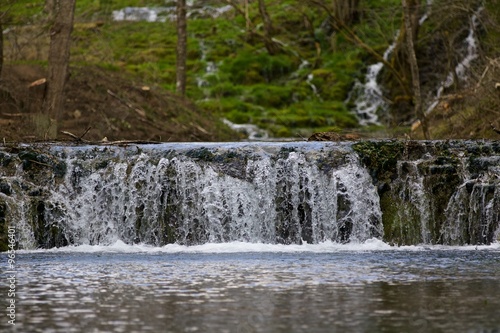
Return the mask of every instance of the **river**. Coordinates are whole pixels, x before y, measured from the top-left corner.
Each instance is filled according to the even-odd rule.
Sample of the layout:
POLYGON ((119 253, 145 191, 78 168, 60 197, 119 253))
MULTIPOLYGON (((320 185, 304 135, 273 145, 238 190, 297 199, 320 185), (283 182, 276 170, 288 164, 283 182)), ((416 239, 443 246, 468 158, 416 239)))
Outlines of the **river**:
MULTIPOLYGON (((82 245, 50 250, 19 251, 17 272, 18 282, 16 325, 9 328, 15 332, 350 332, 497 332, 500 328, 500 249, 499 245, 458 247, 444 246, 418 246, 392 247, 378 240, 372 239, 360 244, 341 245, 332 243, 293 245, 274 245, 241 243, 207 244, 196 246, 169 245, 162 247, 117 243, 107 246, 82 245)), ((6 332, 6 317, 0 323, 1 332, 6 332)), ((2 284, 1 295, 7 294, 2 284)))
POLYGON ((35 145, 4 146, 0 151, 0 226, 8 226, 8 245, 16 248, 11 268, 6 255, 2 255, 2 282, 0 286, 4 315, 0 323, 0 332, 417 332, 499 332, 500 295, 500 146, 495 141, 381 141, 358 142, 186 143, 111 146, 35 145))

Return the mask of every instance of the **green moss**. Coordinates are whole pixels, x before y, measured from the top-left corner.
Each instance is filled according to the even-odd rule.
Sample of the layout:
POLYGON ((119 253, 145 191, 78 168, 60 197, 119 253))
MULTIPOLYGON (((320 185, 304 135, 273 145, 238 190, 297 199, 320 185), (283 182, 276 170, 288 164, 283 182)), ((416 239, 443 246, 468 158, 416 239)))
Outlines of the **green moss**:
POLYGON ((267 53, 256 53, 243 50, 233 58, 227 59, 221 67, 221 71, 228 73, 232 82, 239 84, 251 84, 269 82, 288 74, 294 69, 296 65, 292 59, 284 55, 280 55, 272 56, 267 53))
POLYGON ((280 86, 269 85, 263 84, 259 84, 251 87, 248 92, 244 98, 246 102, 266 107, 270 107, 275 108, 282 107, 288 105, 292 103, 293 91, 292 87, 280 86))
POLYGON ((213 161, 215 156, 213 152, 207 148, 203 148, 189 150, 185 155, 190 158, 207 162, 213 161))
POLYGON ((358 153, 362 162, 370 171, 374 178, 380 181, 389 181, 395 178, 397 162, 404 156, 405 142, 398 140, 394 140, 390 141, 364 141, 358 142, 353 145, 353 149, 358 153))

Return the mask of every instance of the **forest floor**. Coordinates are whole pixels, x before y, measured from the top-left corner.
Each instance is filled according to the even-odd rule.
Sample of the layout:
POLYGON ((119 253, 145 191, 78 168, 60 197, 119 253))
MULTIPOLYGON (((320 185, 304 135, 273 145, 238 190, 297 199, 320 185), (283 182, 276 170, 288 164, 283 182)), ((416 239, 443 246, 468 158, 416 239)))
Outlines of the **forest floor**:
MULTIPOLYGON (((83 139, 91 141, 140 140, 168 142, 169 141, 224 141, 241 139, 240 135, 232 131, 217 118, 184 99, 163 89, 145 85, 120 72, 114 72, 92 67, 72 67, 66 87, 65 111, 60 118, 58 140, 75 140, 61 131, 71 133, 80 138, 84 133, 83 139)), ((43 134, 35 134, 33 123, 39 113, 46 87, 46 83, 41 83, 47 74, 46 68, 36 65, 4 65, 0 82, 0 139, 4 142, 31 142, 44 140, 43 134)))

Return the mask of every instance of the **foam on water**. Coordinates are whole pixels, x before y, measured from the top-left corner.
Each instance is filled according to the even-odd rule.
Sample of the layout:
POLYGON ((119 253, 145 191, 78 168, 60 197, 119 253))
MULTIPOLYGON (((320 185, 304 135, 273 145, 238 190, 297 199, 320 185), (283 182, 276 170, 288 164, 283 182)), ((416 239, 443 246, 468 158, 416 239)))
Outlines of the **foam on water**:
POLYGON ((291 245, 260 243, 237 242, 219 243, 208 243, 200 245, 189 246, 177 244, 169 244, 161 247, 144 244, 138 244, 130 245, 119 240, 110 245, 77 245, 48 249, 24 250, 19 250, 18 254, 43 253, 143 253, 147 254, 164 253, 198 253, 202 254, 221 253, 327 253, 350 252, 396 251, 416 251, 414 252, 426 251, 500 251, 500 243, 496 242, 489 245, 469 246, 458 246, 430 245, 392 246, 375 237, 362 242, 353 242, 344 244, 328 241, 317 244, 312 244, 304 243, 300 245, 295 244, 291 245))

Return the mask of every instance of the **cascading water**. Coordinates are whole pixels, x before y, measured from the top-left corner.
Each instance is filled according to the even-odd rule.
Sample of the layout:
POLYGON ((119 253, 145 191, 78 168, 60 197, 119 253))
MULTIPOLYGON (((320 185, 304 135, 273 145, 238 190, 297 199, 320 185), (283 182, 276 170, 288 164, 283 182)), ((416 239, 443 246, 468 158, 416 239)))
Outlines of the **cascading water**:
POLYGON ((396 244, 489 244, 498 238, 500 217, 500 146, 494 142, 420 142, 364 141, 357 143, 291 142, 287 143, 167 144, 150 145, 65 147, 52 145, 3 147, 0 151, 0 221, 11 221, 18 231, 19 246, 24 249, 82 244, 143 243, 157 246, 171 243, 189 245, 238 241, 255 243, 288 244, 335 242, 362 242, 374 237, 396 244))
POLYGON ((419 170, 419 165, 424 161, 420 160, 414 161, 402 161, 397 163, 397 172, 398 176, 392 185, 396 189, 395 193, 398 193, 398 200, 395 200, 396 210, 396 217, 394 222, 400 226, 400 231, 406 233, 399 235, 400 239, 407 237, 413 232, 419 238, 421 243, 429 244, 431 240, 429 228, 430 218, 430 202, 431 198, 429 198, 424 184, 425 177, 419 170), (415 220, 416 215, 420 223, 412 226, 414 230, 410 230, 409 226, 411 225, 410 221, 415 220))
MULTIPOLYGON (((378 114, 384 114, 388 109, 388 105, 386 100, 383 95, 382 88, 378 82, 378 76, 384 66, 382 62, 378 62, 369 66, 368 66, 366 74, 363 82, 356 80, 352 89, 345 103, 353 102, 354 104, 353 110, 358 119, 359 124, 363 126, 370 125, 380 125, 378 114)), ((400 31, 398 30, 394 36, 393 41, 386 50, 383 55, 383 60, 388 61, 397 45, 399 39, 400 31)), ((419 24, 423 24, 427 19, 431 11, 432 0, 427 0, 426 11, 419 21, 419 24)))
MULTIPOLYGON (((377 81, 378 76, 383 67, 383 62, 378 62, 378 63, 368 66, 364 84, 357 79, 348 97, 347 102, 354 99, 354 111, 359 123, 363 126, 372 124, 376 125, 380 125, 377 113, 387 109, 386 101, 384 100, 382 91, 377 81)), ((396 45, 394 41, 386 51, 384 54, 384 60, 387 60, 394 49, 396 45)))
MULTIPOLYGON (((140 21, 155 22, 176 21, 176 7, 175 3, 170 6, 154 7, 126 7, 120 10, 116 10, 111 13, 114 21, 140 21)), ((200 5, 202 6, 195 5, 194 1, 187 1, 187 17, 199 17, 216 18, 233 9, 232 6, 228 5, 219 7, 215 7, 206 5, 200 5)))
POLYGON ((384 235, 385 239, 396 244, 446 244, 453 245, 476 244, 488 244, 499 237, 500 211, 500 146, 495 142, 458 142, 429 141, 427 142, 396 142, 389 144, 369 143, 360 143, 361 148, 366 144, 370 149, 360 149, 369 153, 362 159, 369 163, 372 174, 377 175, 380 199, 383 213, 384 235), (380 155, 380 151, 387 152, 380 155))
POLYGON ((23 231, 21 248, 29 248, 35 246, 49 247, 71 244, 109 244, 119 240, 128 243, 139 242, 158 245, 176 242, 183 244, 237 241, 275 243, 315 243, 328 240, 344 242, 382 236, 377 193, 366 170, 361 167, 352 152, 341 146, 332 150, 331 145, 316 145, 316 150, 302 144, 269 144, 249 147, 244 144, 223 145, 206 148, 188 144, 175 147, 168 145, 157 147, 105 148, 91 147, 70 149, 53 147, 50 159, 58 159, 64 167, 64 177, 50 179, 39 191, 43 192, 44 200, 34 197, 25 201, 23 187, 32 186, 20 170, 10 177, 2 177, 4 186, 9 188, 6 204, 9 215, 23 231))
POLYGON ((496 173, 497 183, 492 183, 489 176, 483 174, 479 175, 466 172, 462 173, 461 183, 457 190, 451 198, 445 211, 446 219, 443 225, 443 233, 444 241, 449 244, 462 244, 468 242, 471 238, 474 243, 480 244, 487 243, 489 239, 496 237, 498 232, 498 224, 500 220, 500 183, 497 181, 500 180, 500 158, 497 156, 482 158, 474 163, 480 163, 492 170, 491 175, 496 173))

